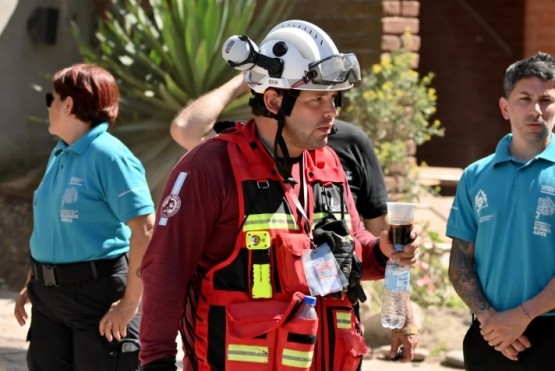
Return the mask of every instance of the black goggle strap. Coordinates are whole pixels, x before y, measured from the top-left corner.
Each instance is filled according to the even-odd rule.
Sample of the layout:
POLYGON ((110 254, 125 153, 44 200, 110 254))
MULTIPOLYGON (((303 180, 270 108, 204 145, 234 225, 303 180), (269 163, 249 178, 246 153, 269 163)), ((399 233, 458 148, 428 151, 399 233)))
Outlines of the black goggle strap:
POLYGON ((282 102, 278 115, 274 115, 278 123, 278 126, 274 142, 274 159, 277 168, 286 183, 295 183, 295 181, 291 174, 291 167, 292 165, 287 146, 283 138, 282 134, 285 123, 285 116, 290 116, 292 110, 297 98, 300 94, 300 90, 284 90, 282 102), (277 155, 278 145, 282 155, 282 160, 280 161, 277 155))
POLYGON ((284 117, 282 114, 278 114, 277 120, 278 122, 278 126, 275 137, 274 141, 274 145, 273 154, 275 164, 278 171, 284 180, 285 183, 294 184, 295 181, 291 173, 291 160, 289 154, 288 149, 282 135, 283 130, 284 126, 284 117), (278 156, 278 145, 282 155, 281 160, 278 156))

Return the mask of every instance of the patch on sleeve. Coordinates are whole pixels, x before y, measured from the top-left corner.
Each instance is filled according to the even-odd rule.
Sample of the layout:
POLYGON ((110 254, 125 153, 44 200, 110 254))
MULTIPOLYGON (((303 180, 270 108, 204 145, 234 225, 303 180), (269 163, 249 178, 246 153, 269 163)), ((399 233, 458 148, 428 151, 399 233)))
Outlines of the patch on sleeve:
POLYGON ((181 200, 179 196, 179 192, 180 192, 187 176, 187 172, 180 172, 175 181, 171 192, 164 200, 160 209, 161 214, 158 224, 163 226, 167 225, 169 218, 175 215, 179 210, 181 206, 181 200))

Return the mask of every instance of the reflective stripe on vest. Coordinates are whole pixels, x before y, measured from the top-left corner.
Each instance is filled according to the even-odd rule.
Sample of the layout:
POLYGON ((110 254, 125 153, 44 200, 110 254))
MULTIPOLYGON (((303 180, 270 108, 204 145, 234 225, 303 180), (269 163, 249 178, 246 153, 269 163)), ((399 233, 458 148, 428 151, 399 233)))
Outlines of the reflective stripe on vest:
MULTIPOLYGON (((330 214, 326 211, 327 212, 322 212, 314 213, 313 222, 313 227, 319 223, 326 218, 328 218, 330 214)), ((349 229, 350 230, 352 229, 351 225, 351 221, 350 214, 346 213, 345 212, 344 218, 346 222, 349 229)), ((340 220, 341 218, 341 213, 335 212, 332 214, 335 216, 336 220, 340 220)))
POLYGON ((299 228, 295 220, 292 215, 284 213, 265 213, 263 214, 252 214, 248 215, 246 220, 243 226, 243 231, 264 230, 278 229, 299 230, 299 228))
POLYGON ((284 349, 282 355, 282 365, 286 366, 302 368, 307 368, 311 367, 313 355, 313 351, 299 351, 288 349, 284 349))
POLYGON ((255 346, 235 344, 229 344, 227 354, 228 360, 233 361, 251 362, 260 363, 268 363, 268 347, 262 346, 255 346))
POLYGON ((337 328, 342 329, 351 329, 352 327, 352 323, 351 312, 338 312, 340 311, 336 312, 336 318, 337 328))

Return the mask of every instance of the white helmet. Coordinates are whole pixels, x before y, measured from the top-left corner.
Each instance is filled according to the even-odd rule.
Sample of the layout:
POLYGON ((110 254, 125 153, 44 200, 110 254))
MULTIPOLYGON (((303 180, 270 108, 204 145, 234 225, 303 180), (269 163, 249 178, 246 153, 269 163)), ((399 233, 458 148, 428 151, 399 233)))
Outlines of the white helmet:
POLYGON ((226 41, 222 50, 222 54, 227 63, 236 68, 244 70, 249 69, 245 74, 245 79, 249 86, 257 93, 262 93, 269 88, 307 90, 328 90, 332 91, 345 90, 351 88, 354 82, 360 81, 360 67, 355 54, 340 54, 333 41, 322 29, 311 23, 300 20, 289 20, 279 24, 272 29, 261 43, 259 48, 246 36, 233 36, 226 41))

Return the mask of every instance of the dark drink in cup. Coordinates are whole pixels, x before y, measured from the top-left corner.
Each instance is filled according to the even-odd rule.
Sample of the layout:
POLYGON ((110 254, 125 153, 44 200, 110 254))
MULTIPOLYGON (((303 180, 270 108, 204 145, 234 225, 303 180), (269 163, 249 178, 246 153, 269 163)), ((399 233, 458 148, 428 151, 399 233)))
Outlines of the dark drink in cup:
POLYGON ((402 250, 405 245, 411 242, 410 233, 412 224, 390 224, 389 231, 389 238, 391 242, 394 246, 395 250, 402 250))

